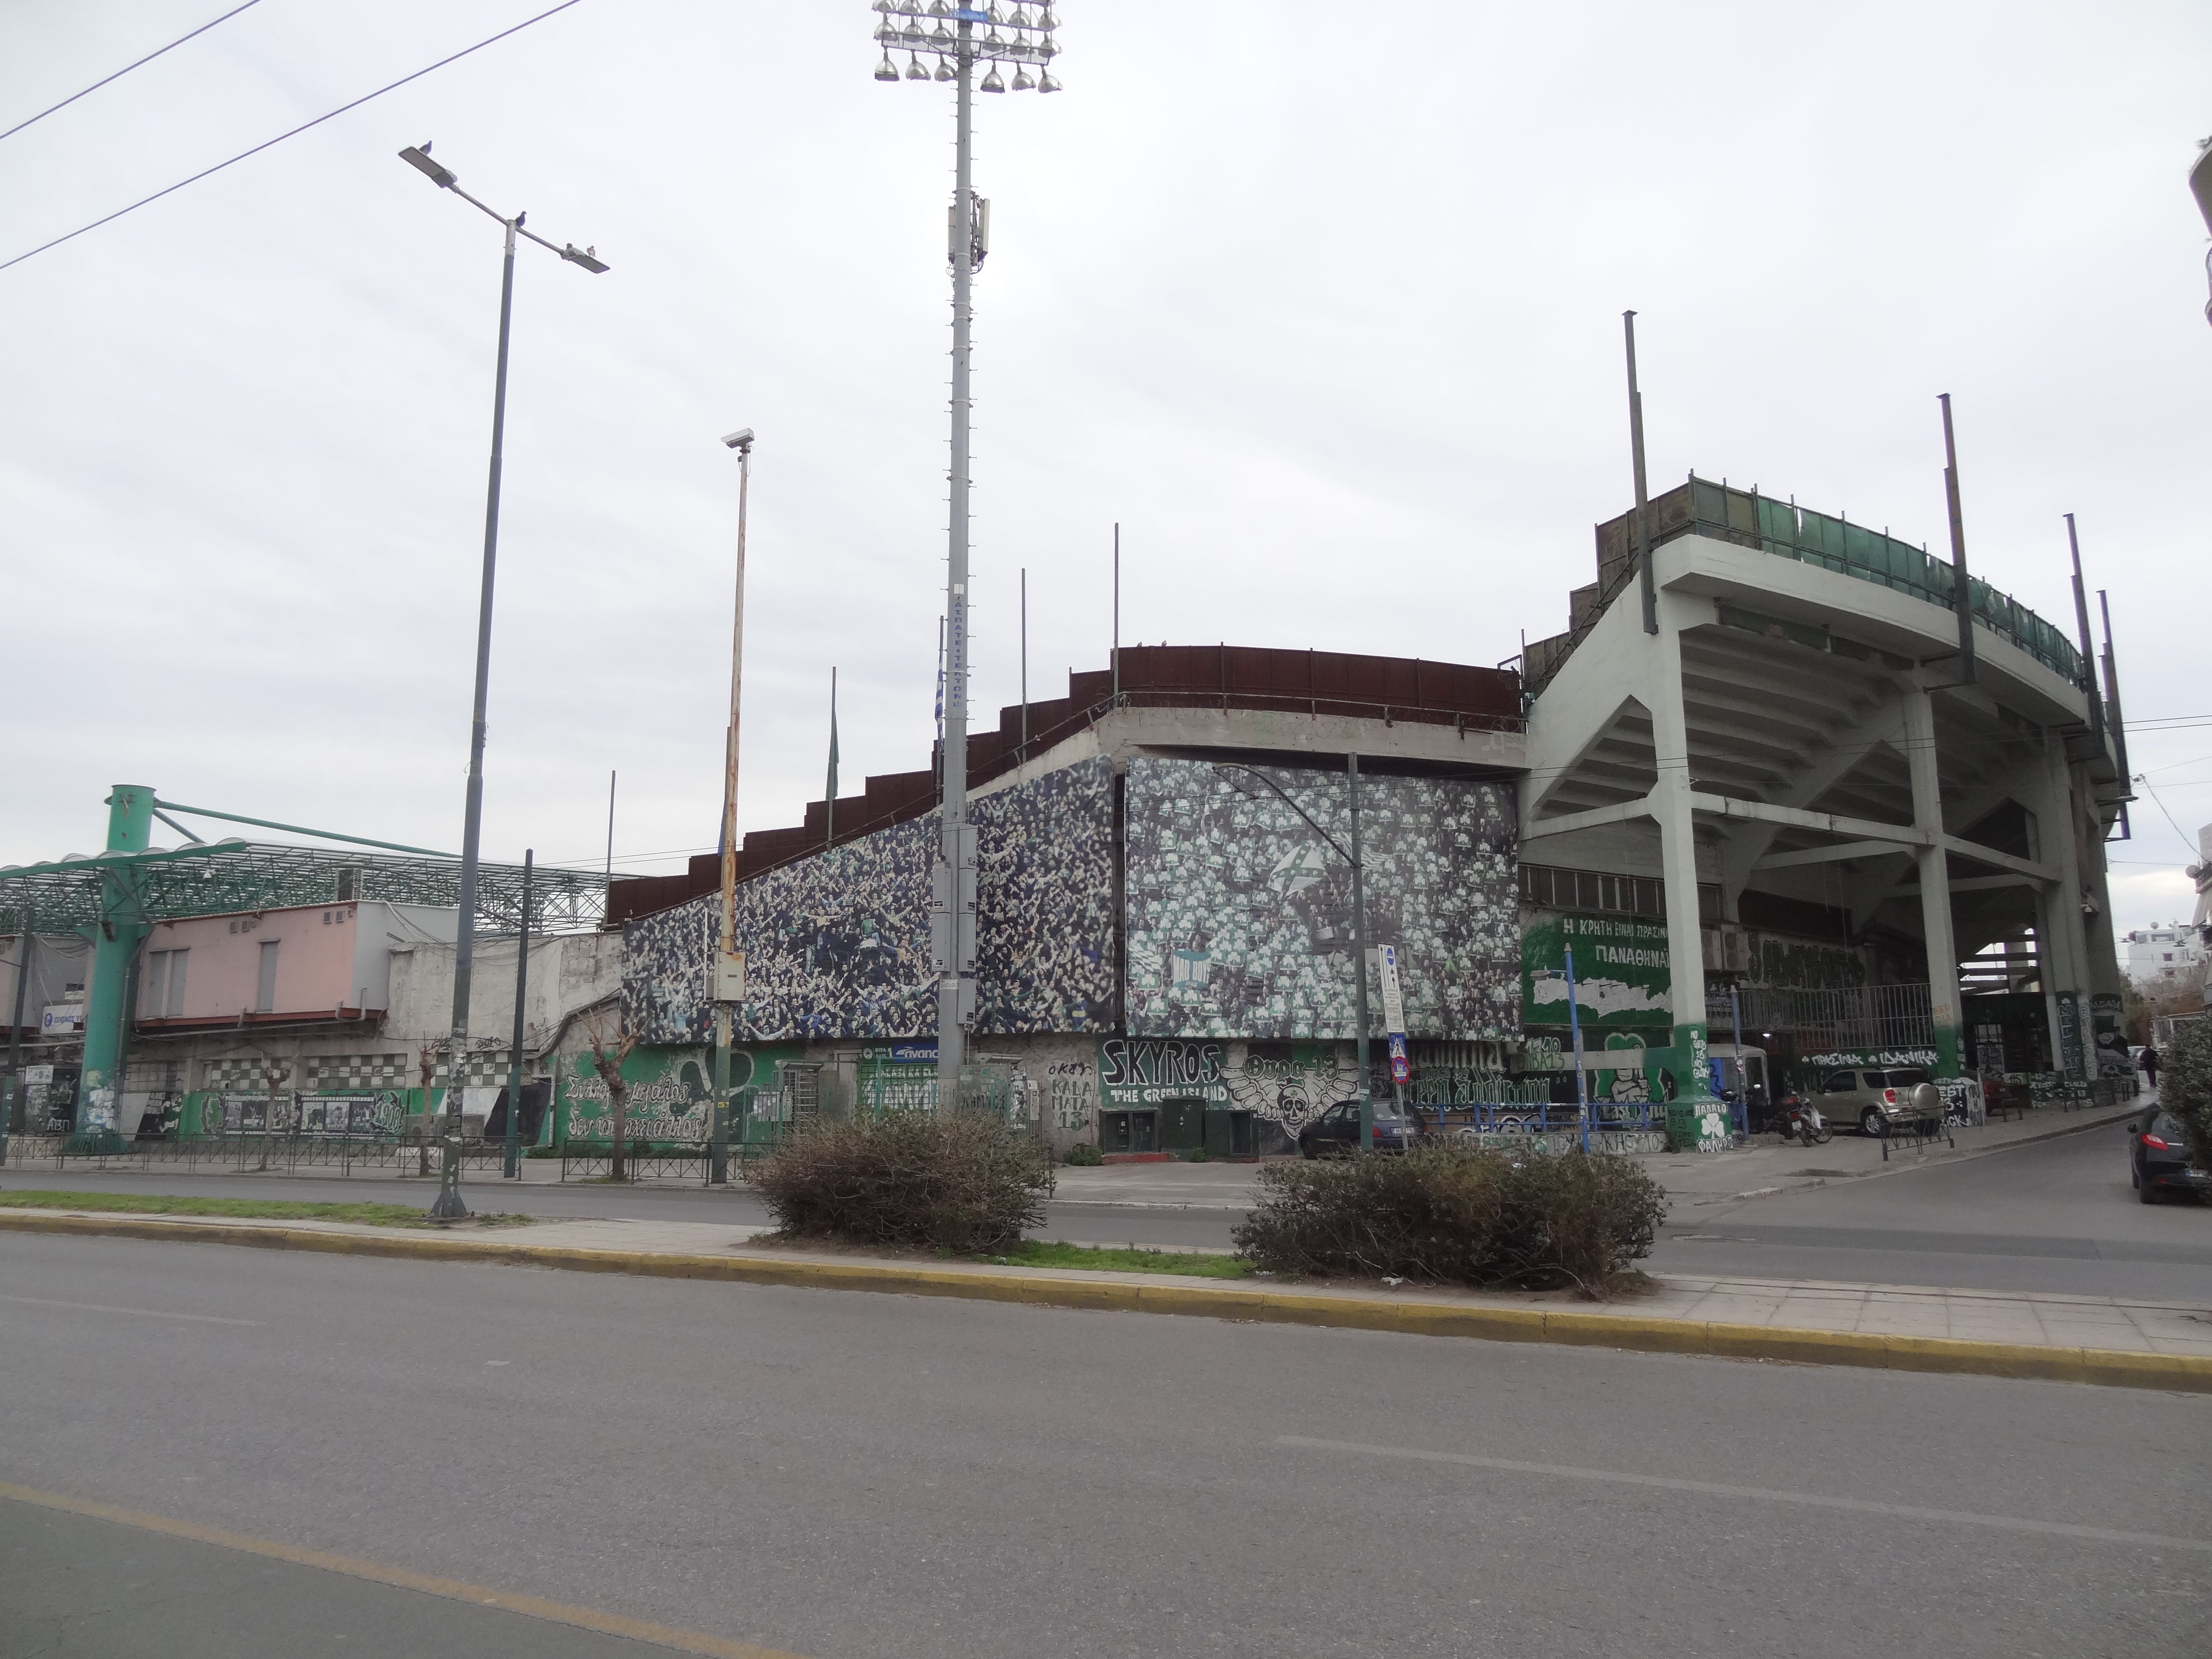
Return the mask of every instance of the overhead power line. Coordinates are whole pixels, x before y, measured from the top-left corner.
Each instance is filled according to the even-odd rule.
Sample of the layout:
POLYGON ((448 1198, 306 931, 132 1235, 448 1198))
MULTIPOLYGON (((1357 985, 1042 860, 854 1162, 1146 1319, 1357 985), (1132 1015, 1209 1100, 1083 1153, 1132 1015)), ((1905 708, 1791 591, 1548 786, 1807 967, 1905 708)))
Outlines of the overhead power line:
POLYGON ((0 133, 0 141, 10 137, 180 46, 258 3, 260 0, 245 0, 243 3, 173 41, 0 133))
POLYGON ((581 0, 563 0, 559 3, 525 21, 261 143, 69 233, 0 264, 1 271, 104 225, 357 107, 579 3, 581 0))

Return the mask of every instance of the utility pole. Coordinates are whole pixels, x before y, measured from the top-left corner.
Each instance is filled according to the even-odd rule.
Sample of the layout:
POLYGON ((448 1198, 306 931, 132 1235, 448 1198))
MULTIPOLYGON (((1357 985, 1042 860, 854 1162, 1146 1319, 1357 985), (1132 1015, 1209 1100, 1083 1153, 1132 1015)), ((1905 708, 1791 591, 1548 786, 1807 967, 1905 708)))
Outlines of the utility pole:
POLYGON ((504 216, 458 187, 458 174, 430 157, 428 141, 400 150, 399 156, 442 190, 449 191, 502 225, 504 249, 491 441, 479 594, 469 763, 459 875, 451 1046, 439 1194, 428 1212, 432 1220, 464 1220, 470 1213, 459 1191, 459 1165, 467 1056, 483 799, 483 758, 486 734, 489 671, 503 459, 503 433, 507 386, 514 260, 518 234, 594 275, 610 269, 590 247, 560 246, 525 228, 526 213, 504 216))
POLYGON ((514 1004, 505 1133, 503 1172, 505 1178, 520 1179, 520 1151, 519 1122, 521 1109, 526 1005, 534 849, 526 849, 522 876, 514 1004))
POLYGON ((1058 91, 1049 64, 1059 52, 1053 33, 1058 21, 1048 3, 1032 14, 1018 5, 1009 16, 965 3, 950 10, 938 0, 926 12, 921 0, 872 0, 880 21, 873 36, 884 50, 873 78, 955 83, 956 187, 948 222, 953 313, 950 497, 940 777, 940 844, 933 873, 932 951, 939 1006, 938 1089, 940 1110, 957 1103, 965 1029, 975 1006, 975 833, 967 817, 968 714, 972 278, 988 251, 988 205, 972 189, 973 103, 977 64, 988 65, 979 89, 990 94, 1006 91, 996 65, 1012 64, 1012 90, 1058 91), (910 53, 903 72, 890 57, 895 49, 910 53), (919 62, 924 50, 938 59, 933 73, 919 62), (977 36, 975 24, 989 25, 988 35, 977 36))
POLYGON ((735 568, 730 702, 726 735, 726 764, 720 842, 720 934, 708 988, 714 1003, 714 1070, 709 1125, 709 1183, 720 1186, 727 1182, 727 1137, 732 1070, 731 1048, 734 1016, 744 998, 745 963, 736 945, 735 918, 738 853, 736 818, 740 744, 743 641, 750 461, 755 433, 749 427, 725 435, 725 446, 738 452, 739 493, 735 568))
POLYGON ((1364 857, 1361 840, 1358 762, 1356 752, 1346 757, 1350 818, 1351 861, 1353 886, 1353 958, 1355 981, 1356 1060, 1358 1073, 1360 1148, 1364 1153, 1374 1151, 1374 1125, 1370 1048, 1370 1013, 1367 986, 1366 935, 1364 890, 1364 857))
POLYGON ((1954 573, 1954 602, 1957 620, 1960 666, 1957 684, 1972 684, 1976 678, 1976 650, 1972 628, 1973 609, 1971 583, 1966 556, 1961 499, 1949 394, 1939 394, 1942 419, 1946 459, 1944 476, 1954 573))
POLYGON ((1648 518, 1648 495, 1643 412, 1638 375, 1633 319, 1637 313, 1632 309, 1623 313, 1626 349, 1635 509, 1634 543, 1638 567, 1644 632, 1656 635, 1659 631, 1656 610, 1656 580, 1652 568, 1648 518))
POLYGON ((18 945, 8 1060, 7 1091, 0 1098, 0 1167, 5 1167, 13 1116, 21 1105, 23 1091, 21 1061, 21 1037, 25 1012, 27 988, 35 935, 35 914, 27 905, 21 914, 21 930, 18 945))

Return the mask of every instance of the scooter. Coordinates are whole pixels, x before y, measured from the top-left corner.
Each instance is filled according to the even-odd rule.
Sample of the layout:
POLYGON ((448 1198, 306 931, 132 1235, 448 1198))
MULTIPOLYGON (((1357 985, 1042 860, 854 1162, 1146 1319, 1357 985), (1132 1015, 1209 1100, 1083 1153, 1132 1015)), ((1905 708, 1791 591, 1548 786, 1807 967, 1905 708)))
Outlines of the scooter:
POLYGON ((1832 1141, 1834 1133, 1826 1124, 1818 1109, 1793 1093, 1783 1101, 1777 1121, 1780 1134, 1785 1143, 1793 1139, 1800 1139, 1807 1147, 1832 1141))

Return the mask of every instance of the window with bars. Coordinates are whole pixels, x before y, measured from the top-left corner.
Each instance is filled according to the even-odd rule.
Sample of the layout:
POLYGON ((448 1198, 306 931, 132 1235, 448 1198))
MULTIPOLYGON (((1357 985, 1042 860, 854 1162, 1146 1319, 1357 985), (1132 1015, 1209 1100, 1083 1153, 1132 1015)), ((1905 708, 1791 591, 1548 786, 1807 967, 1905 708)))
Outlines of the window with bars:
MULTIPOLYGON (((1621 915, 1662 921, 1667 915, 1665 884, 1662 878, 1523 863, 1520 868, 1522 900, 1536 907, 1563 911, 1621 915)), ((1717 884, 1699 883, 1698 890, 1700 921, 1716 921, 1721 913, 1719 888, 1717 884)))

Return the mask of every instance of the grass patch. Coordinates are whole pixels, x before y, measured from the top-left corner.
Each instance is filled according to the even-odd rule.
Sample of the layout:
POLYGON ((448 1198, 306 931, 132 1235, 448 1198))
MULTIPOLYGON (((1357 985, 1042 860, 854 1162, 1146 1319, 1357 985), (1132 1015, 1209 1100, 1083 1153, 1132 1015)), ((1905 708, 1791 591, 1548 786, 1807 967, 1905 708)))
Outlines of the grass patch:
MULTIPOLYGON (((0 1207, 290 1220, 325 1220, 396 1227, 428 1227, 424 1209, 373 1202, 325 1202, 89 1192, 33 1190, 0 1193, 0 1207)), ((481 1224, 495 1226, 525 1224, 531 1218, 518 1215, 483 1214, 474 1218, 481 1224)))
POLYGON ((1115 1248, 1025 1239, 1008 1250, 976 1258, 996 1263, 1028 1267, 1142 1273, 1224 1279, 1243 1279, 1252 1271, 1249 1263, 1229 1254, 1190 1254, 1130 1247, 1115 1248))

